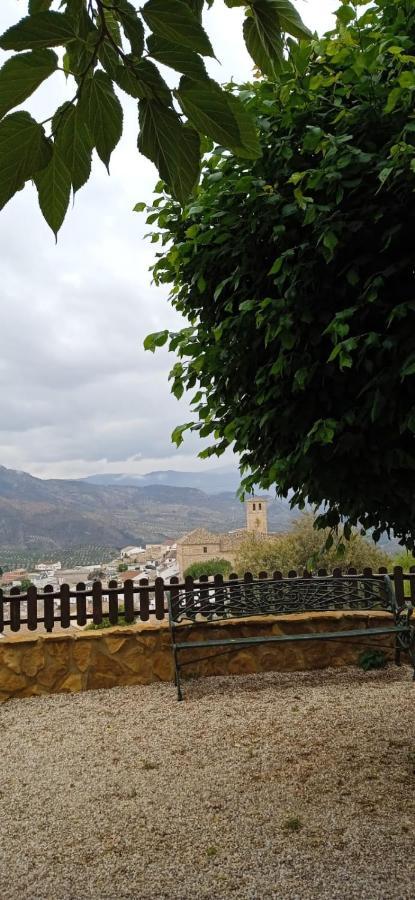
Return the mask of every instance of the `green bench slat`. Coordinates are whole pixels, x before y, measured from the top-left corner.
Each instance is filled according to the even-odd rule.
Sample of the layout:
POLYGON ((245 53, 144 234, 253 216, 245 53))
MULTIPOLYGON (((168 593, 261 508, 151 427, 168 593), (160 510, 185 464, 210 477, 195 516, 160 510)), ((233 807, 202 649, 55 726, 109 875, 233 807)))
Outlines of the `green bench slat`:
MULTIPOLYGON (((276 635, 268 636, 237 638, 228 638, 200 641, 175 642, 176 649, 192 649, 230 645, 256 644, 270 642, 304 641, 311 640, 325 640, 345 638, 360 636, 368 636, 404 633, 408 630, 401 626, 357 629, 346 631, 326 632, 315 632, 303 634, 276 635)), ((203 625, 203 623, 194 623, 198 624, 203 625)))

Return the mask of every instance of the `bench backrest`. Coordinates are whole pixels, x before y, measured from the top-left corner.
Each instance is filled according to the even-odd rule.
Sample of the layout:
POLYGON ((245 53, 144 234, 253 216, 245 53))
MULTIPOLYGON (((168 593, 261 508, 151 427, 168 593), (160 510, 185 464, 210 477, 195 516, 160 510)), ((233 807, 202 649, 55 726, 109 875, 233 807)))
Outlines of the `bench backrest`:
POLYGON ((347 575, 338 577, 331 576, 255 581, 249 582, 236 580, 217 584, 211 582, 195 583, 190 590, 177 588, 170 593, 168 604, 170 625, 174 627, 182 622, 203 621, 215 621, 231 618, 340 610, 383 610, 394 613, 396 609, 395 596, 390 578, 386 575, 371 576, 347 575))

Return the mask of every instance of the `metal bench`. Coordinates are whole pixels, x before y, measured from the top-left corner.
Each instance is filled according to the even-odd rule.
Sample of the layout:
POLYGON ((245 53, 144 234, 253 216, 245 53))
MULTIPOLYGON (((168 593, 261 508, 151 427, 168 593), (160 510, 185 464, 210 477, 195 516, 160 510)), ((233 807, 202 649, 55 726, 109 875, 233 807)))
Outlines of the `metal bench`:
POLYGON ((339 576, 299 577, 288 579, 269 579, 261 581, 234 580, 226 582, 215 576, 215 582, 199 582, 183 589, 176 587, 168 593, 168 609, 178 700, 183 700, 180 676, 182 668, 207 657, 185 658, 189 652, 202 649, 221 648, 217 655, 257 644, 303 641, 352 640, 356 638, 369 638, 391 634, 395 636, 395 663, 400 666, 401 652, 407 653, 415 672, 415 627, 411 623, 413 608, 411 600, 398 607, 391 580, 387 575, 368 576, 356 575, 339 576), (390 620, 379 626, 371 627, 369 621, 365 627, 348 630, 231 638, 218 634, 215 627, 228 620, 262 616, 277 616, 309 612, 356 611, 381 611, 390 613, 390 620), (200 640, 185 640, 191 630, 200 625, 212 628, 212 635, 200 640))

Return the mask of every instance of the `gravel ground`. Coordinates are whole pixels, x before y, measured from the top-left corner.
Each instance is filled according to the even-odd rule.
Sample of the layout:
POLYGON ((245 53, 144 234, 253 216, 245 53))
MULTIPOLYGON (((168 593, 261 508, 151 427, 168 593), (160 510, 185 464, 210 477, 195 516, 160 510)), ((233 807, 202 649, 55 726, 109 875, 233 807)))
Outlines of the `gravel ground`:
POLYGON ((413 900, 415 804, 414 686, 409 668, 364 673, 354 669, 209 678, 187 682, 185 703, 177 704, 173 685, 161 684, 9 701, 0 705, 1 778, 0 895, 3 900, 121 900, 160 898, 167 900, 255 900, 338 900, 379 900, 413 900))

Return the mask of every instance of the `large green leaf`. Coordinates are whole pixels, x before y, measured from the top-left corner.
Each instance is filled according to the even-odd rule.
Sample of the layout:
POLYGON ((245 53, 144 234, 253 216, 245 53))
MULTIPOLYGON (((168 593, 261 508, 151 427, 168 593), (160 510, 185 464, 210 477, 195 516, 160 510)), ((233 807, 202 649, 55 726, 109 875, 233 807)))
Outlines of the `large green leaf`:
POLYGON ((87 125, 80 115, 78 107, 69 105, 57 112, 54 118, 56 122, 56 129, 55 145, 69 172, 74 193, 84 185, 90 176, 93 142, 87 125))
POLYGON ((77 27, 77 33, 82 36, 82 32, 85 25, 85 14, 89 18, 88 14, 86 13, 84 0, 65 0, 65 14, 70 17, 77 27))
MULTIPOLYGON (((292 36, 301 39, 310 39, 312 34, 302 21, 300 16, 293 4, 290 0, 268 0, 278 17, 281 29, 292 36)), ((256 5, 254 0, 253 6, 256 5)))
POLYGON ((125 91, 132 96, 138 99, 158 99, 165 105, 171 105, 172 99, 171 92, 156 66, 148 60, 143 59, 136 63, 131 61, 127 66, 119 65, 116 70, 113 77, 117 84, 125 91))
POLYGON ((154 33, 184 47, 188 47, 193 50, 207 56, 215 56, 209 39, 203 27, 190 7, 181 0, 149 0, 142 9, 142 14, 146 23, 154 33))
POLYGON ((47 141, 43 127, 36 122, 27 112, 15 112, 3 119, 0 123, 0 210, 13 195, 24 186, 25 181, 29 179, 48 164, 52 153, 51 144, 47 141))
POLYGON ((29 0, 28 11, 30 15, 45 11, 46 11, 51 7, 52 0, 29 0))
POLYGON ((75 38, 75 33, 70 19, 63 14, 52 11, 45 11, 24 18, 5 32, 0 38, 0 47, 5 50, 15 50, 38 49, 64 45, 75 38))
POLYGON ((206 69, 202 58, 195 52, 187 48, 182 47, 152 33, 147 40, 147 46, 149 54, 159 62, 175 70, 196 80, 203 79, 207 77, 206 69))
POLYGON ((122 134, 123 114, 121 105, 113 90, 112 81, 106 73, 99 70, 95 72, 92 78, 87 79, 83 87, 78 106, 80 116, 87 124, 99 156, 108 169, 110 157, 122 134))
MULTIPOLYGON (((103 13, 103 21, 104 25, 112 40, 117 46, 122 47, 122 42, 121 33, 119 23, 113 10, 104 8, 103 13)), ((101 16, 99 20, 101 22, 101 16)))
MULTIPOLYGON (((248 52, 258 68, 266 75, 270 78, 273 79, 280 66, 279 61, 274 52, 271 57, 266 49, 258 28, 256 20, 252 17, 248 17, 244 20, 243 29, 243 34, 248 52)), ((280 59, 282 59, 282 51, 283 47, 281 42, 281 50, 280 59)))
POLYGON ((135 7, 127 0, 118 0, 116 14, 121 24, 126 37, 130 44, 132 53, 136 56, 142 57, 144 47, 144 27, 142 21, 138 16, 135 7))
POLYGON ((227 147, 238 146, 243 142, 237 120, 228 101, 228 95, 214 82, 210 80, 200 82, 196 82, 184 76, 180 81, 179 89, 175 92, 181 106, 193 126, 201 133, 206 135, 218 143, 227 147))
POLYGON ((260 45, 262 45, 264 54, 268 57, 272 64, 279 67, 283 57, 283 49, 282 28, 277 10, 278 0, 256 0, 252 6, 253 18, 256 29, 256 34, 252 29, 250 34, 252 46, 255 40, 256 46, 256 52, 257 60, 253 56, 255 63, 261 56, 260 45))
POLYGON ((46 221, 54 233, 56 237, 65 217, 69 203, 71 187, 71 175, 56 145, 55 145, 51 159, 47 166, 34 176, 34 180, 38 193, 39 205, 46 221))
POLYGON ((232 113, 236 120, 240 131, 240 140, 239 144, 229 145, 234 154, 245 158, 256 159, 261 155, 261 149, 258 132, 255 122, 253 118, 239 99, 228 92, 227 97, 227 101, 232 113))
POLYGON ((106 37, 100 46, 98 56, 100 63, 110 76, 111 78, 116 80, 116 75, 120 62, 120 57, 114 47, 106 37))
POLYGON ((178 201, 183 204, 188 198, 191 192, 197 184, 200 172, 200 137, 193 128, 183 124, 175 111, 156 102, 148 100, 141 100, 139 106, 140 132, 138 142, 138 149, 155 164, 162 178, 167 184, 178 201))
POLYGON ((57 56, 53 51, 45 49, 20 54, 7 60, 0 71, 0 117, 29 97, 40 84, 56 70, 58 62, 57 56))
POLYGON ((185 0, 186 3, 191 9, 197 18, 200 23, 202 20, 202 13, 204 4, 204 0, 185 0))

